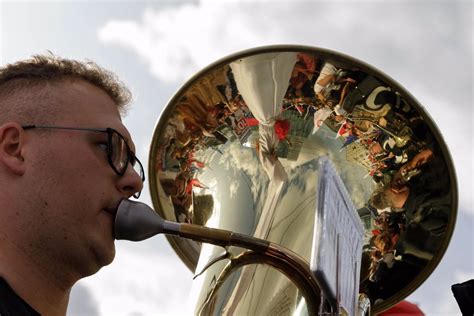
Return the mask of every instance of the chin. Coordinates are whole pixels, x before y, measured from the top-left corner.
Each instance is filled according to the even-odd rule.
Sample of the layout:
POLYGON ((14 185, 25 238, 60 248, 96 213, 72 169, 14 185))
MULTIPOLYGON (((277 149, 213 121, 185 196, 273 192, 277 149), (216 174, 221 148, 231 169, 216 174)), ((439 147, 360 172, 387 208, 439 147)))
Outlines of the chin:
POLYGON ((114 260, 116 251, 115 250, 115 246, 113 242, 111 247, 109 247, 101 253, 101 256, 98 256, 98 261, 101 266, 105 266, 110 264, 114 260))
POLYGON ((113 260, 115 256, 115 246, 112 241, 112 245, 108 245, 106 246, 102 245, 91 248, 92 253, 92 257, 90 262, 88 274, 91 275, 95 273, 105 266, 109 265, 113 260))

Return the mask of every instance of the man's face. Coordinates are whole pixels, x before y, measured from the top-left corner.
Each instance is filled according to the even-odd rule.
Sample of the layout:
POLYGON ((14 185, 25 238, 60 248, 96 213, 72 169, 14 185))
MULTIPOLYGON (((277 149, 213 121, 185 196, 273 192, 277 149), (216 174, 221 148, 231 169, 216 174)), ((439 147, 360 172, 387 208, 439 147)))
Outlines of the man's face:
MULTIPOLYGON (((113 260, 115 253, 113 233, 114 213, 121 198, 128 198, 143 187, 139 176, 129 164, 124 176, 118 176, 108 164, 105 146, 108 134, 91 131, 44 130, 25 131, 30 152, 28 159, 29 164, 25 180, 30 189, 31 201, 29 208, 32 232, 36 235, 31 249, 51 257, 52 262, 60 262, 77 270, 81 277, 94 273, 104 265, 108 264, 113 260)), ((88 83, 81 81, 72 81, 54 87, 57 101, 61 109, 57 118, 51 125, 71 127, 98 128, 112 127, 122 134, 133 152, 135 148, 128 132, 122 123, 117 107, 109 96, 102 90, 88 83)))

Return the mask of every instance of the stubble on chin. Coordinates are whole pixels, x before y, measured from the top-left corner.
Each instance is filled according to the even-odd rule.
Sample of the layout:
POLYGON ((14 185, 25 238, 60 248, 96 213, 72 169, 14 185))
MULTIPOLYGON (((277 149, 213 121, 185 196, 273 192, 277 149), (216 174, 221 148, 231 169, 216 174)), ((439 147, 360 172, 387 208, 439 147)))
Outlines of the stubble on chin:
POLYGON ((92 246, 91 251, 92 256, 90 259, 88 271, 84 271, 84 277, 94 274, 99 271, 102 267, 106 266, 112 263, 115 257, 115 245, 113 241, 112 241, 111 245, 92 246))

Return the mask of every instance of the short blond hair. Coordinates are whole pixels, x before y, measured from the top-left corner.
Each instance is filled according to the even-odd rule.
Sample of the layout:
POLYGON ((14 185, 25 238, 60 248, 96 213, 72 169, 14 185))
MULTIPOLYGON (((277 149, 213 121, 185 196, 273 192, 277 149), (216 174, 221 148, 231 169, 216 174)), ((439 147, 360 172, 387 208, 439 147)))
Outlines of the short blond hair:
POLYGON ((35 102, 41 102, 48 99, 48 93, 45 88, 52 85, 64 83, 71 80, 81 80, 89 83, 99 88, 108 94, 117 106, 121 114, 125 114, 127 108, 131 101, 131 94, 129 89, 118 79, 116 75, 91 61, 87 61, 83 62, 59 57, 51 53, 46 55, 36 55, 28 59, 4 66, 0 68, 0 124, 12 119, 24 121, 22 123, 31 120, 27 117, 35 116, 41 120, 50 115, 52 110, 44 107, 42 108, 22 107, 21 104, 26 102, 26 100, 33 98, 35 102), (15 97, 15 106, 6 106, 3 101, 11 98, 15 97))

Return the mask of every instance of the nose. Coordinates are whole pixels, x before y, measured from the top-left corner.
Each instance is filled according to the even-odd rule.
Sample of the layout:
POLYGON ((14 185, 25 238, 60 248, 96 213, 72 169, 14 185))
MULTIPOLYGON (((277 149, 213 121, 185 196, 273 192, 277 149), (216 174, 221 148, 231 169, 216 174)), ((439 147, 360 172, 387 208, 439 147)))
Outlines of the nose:
POLYGON ((130 163, 123 176, 120 177, 117 182, 117 189, 121 192, 128 198, 132 196, 138 198, 143 188, 143 184, 142 180, 140 176, 130 163))

